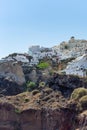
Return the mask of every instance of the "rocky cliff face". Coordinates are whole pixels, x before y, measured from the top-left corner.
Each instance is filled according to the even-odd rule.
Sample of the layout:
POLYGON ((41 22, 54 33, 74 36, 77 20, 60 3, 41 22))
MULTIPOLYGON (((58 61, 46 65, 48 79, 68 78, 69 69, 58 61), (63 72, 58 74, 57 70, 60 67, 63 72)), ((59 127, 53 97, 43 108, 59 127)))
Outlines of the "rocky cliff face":
POLYGON ((55 73, 52 77, 47 80, 47 85, 54 90, 61 91, 63 95, 67 96, 66 97, 70 96, 74 89, 81 87, 83 87, 87 88, 87 82, 86 78, 81 78, 77 76, 69 75, 60 75, 55 73))
POLYGON ((80 99, 76 100, 71 99, 70 97, 74 89, 81 87, 83 87, 87 88, 87 79, 85 78, 81 78, 77 76, 64 75, 60 75, 56 73, 54 73, 50 75, 49 70, 50 69, 40 70, 35 66, 29 67, 27 64, 26 66, 22 64, 21 63, 21 67, 17 62, 15 65, 15 62, 7 61, 9 62, 4 62, 0 64, 0 130, 77 130, 82 130, 82 129, 86 130, 87 122, 87 114, 79 114, 82 113, 87 107, 87 103, 86 101, 87 97, 83 98, 85 100, 82 100, 82 96, 86 96, 87 94, 81 91, 78 93, 80 97, 80 99), (26 81, 32 81, 38 84, 31 92, 25 91, 27 92, 24 92, 25 88, 24 84, 26 78, 26 81), (81 110, 83 106, 85 109, 81 110), (44 82, 43 86, 41 83, 43 83, 44 82), (11 95, 15 95, 16 96, 11 96, 11 95))
POLYGON ((7 78, 5 79, 9 79, 12 80, 21 85, 21 84, 25 83, 25 79, 22 68, 21 67, 18 63, 16 63, 9 61, 11 62, 4 62, 0 64, 0 76, 3 76, 7 78))
POLYGON ((74 77, 65 76, 65 77, 62 75, 54 75, 48 83, 51 88, 44 86, 43 88, 39 88, 34 90, 31 92, 25 92, 18 95, 12 96, 6 96, 0 97, 0 130, 76 130, 77 127, 79 130, 84 127, 85 129, 86 127, 86 123, 84 122, 84 118, 86 121, 87 116, 83 114, 83 116, 80 114, 81 112, 77 110, 77 102, 75 101, 76 102, 73 101, 71 102, 69 97, 67 98, 63 92, 61 90, 65 89, 64 90, 65 93, 67 90, 70 97, 71 92, 70 89, 80 85, 82 85, 83 82, 82 79, 74 77), (58 86, 59 87, 55 89, 54 85, 58 86))
POLYGON ((17 94, 24 91, 24 89, 25 77, 21 66, 17 63, 16 63, 9 61, 11 62, 6 62, 0 63, 0 94, 8 95, 12 95, 17 94))
POLYGON ((75 125, 73 121, 75 118, 75 114, 73 110, 65 109, 67 108, 63 109, 46 109, 48 108, 40 109, 34 109, 30 108, 32 109, 25 110, 20 113, 19 114, 17 110, 15 110, 15 109, 11 104, 5 103, 0 103, 0 130, 75 130, 75 125))
MULTIPOLYGON (((82 127, 86 128, 87 116, 87 112, 80 114, 78 114, 82 112, 78 111, 77 110, 77 103, 76 101, 72 101, 72 102, 68 99, 63 97, 63 95, 58 91, 53 91, 53 90, 49 88, 45 88, 41 91, 37 90, 33 90, 32 92, 25 92, 15 96, 9 96, 1 97, 0 100, 0 130, 76 130, 77 127, 79 129, 77 130, 81 130, 82 127), (85 123, 84 121, 85 119, 85 123)), ((86 130, 85 128, 84 130, 86 130)))

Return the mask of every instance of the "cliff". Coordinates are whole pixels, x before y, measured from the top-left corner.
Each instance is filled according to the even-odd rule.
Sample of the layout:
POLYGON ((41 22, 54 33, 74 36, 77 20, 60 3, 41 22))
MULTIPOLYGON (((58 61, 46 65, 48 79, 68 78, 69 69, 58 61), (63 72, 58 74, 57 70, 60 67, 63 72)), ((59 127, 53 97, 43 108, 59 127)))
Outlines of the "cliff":
POLYGON ((45 58, 44 62, 40 62, 39 66, 29 66, 29 64, 21 61, 21 62, 13 60, 11 61, 7 61, 1 62, 0 67, 0 120, 0 130, 86 130, 87 124, 87 111, 86 113, 87 107, 87 81, 86 77, 82 78, 77 76, 69 75, 61 75, 56 72, 53 71, 53 67, 50 62, 46 59, 45 58), (44 63, 49 63, 47 68, 46 65, 43 69, 42 63, 44 66, 44 63))
MULTIPOLYGON (((0 98, 0 130, 77 130, 78 127, 78 130, 79 130, 82 128, 83 130, 87 130, 83 128, 86 128, 87 123, 87 115, 86 113, 87 103, 85 103, 85 108, 81 109, 83 108, 80 109, 80 104, 79 106, 80 100, 73 100, 69 98, 65 98, 60 91, 55 91, 48 87, 45 88, 41 90, 34 90, 31 92, 25 92, 15 96, 4 96, 0 98)), ((78 98, 81 98, 82 96, 82 91, 80 91, 78 90, 80 97, 78 98)), ((83 93, 83 96, 86 95, 87 95, 87 93, 83 93)), ((87 91, 86 89, 85 91, 87 91)), ((73 96, 72 97, 73 99, 73 96)))
POLYGON ((23 93, 22 95, 18 95, 13 97, 5 97, 0 99, 0 130, 74 130, 76 126, 74 123, 75 123, 76 114, 74 109, 72 109, 58 105, 60 104, 55 101, 53 102, 51 101, 50 103, 46 103, 46 101, 42 101, 43 103, 42 107, 37 100, 39 97, 39 95, 37 94, 32 96, 31 101, 29 101, 31 96, 31 93, 23 93))

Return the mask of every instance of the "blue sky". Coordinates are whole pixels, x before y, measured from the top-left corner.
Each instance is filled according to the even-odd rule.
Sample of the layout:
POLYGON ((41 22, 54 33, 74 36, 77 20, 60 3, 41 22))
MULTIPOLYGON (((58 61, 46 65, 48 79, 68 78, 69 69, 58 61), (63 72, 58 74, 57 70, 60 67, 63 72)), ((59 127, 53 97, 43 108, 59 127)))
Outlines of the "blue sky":
POLYGON ((78 39, 87 39, 87 0, 0 0, 0 58, 5 56, 9 54, 9 53, 18 52, 27 52, 30 45, 35 45, 40 44, 38 45, 50 47, 55 45, 58 44, 63 41, 67 41, 71 36, 75 36, 78 39))

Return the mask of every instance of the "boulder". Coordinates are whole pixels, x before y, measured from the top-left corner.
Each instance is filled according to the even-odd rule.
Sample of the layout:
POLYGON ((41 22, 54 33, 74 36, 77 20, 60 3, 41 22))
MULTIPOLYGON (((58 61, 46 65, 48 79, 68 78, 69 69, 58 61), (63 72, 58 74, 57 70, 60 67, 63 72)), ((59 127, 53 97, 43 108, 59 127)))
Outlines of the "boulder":
POLYGON ((17 94, 24 91, 25 78, 22 68, 18 63, 13 62, 9 61, 11 62, 4 62, 0 64, 0 94, 8 95, 12 95, 17 94))
POLYGON ((18 84, 21 85, 21 84, 25 83, 25 79, 23 71, 21 67, 18 63, 13 62, 9 61, 11 62, 5 62, 0 64, 0 76, 6 77, 5 78, 5 79, 14 81, 18 84))

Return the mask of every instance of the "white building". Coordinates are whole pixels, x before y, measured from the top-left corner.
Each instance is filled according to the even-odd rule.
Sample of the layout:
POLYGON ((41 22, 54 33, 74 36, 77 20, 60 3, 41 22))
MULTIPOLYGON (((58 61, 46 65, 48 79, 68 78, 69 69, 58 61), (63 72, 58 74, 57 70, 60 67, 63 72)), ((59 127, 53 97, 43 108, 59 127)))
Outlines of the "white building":
POLYGON ((25 54, 22 54, 14 53, 12 54, 7 57, 3 58, 3 61, 14 61, 27 63, 29 62, 29 58, 28 60, 29 55, 25 54))
POLYGON ((66 73, 66 74, 77 75, 84 77, 87 76, 87 54, 84 54, 84 55, 77 58, 75 60, 68 64, 67 68, 64 70, 66 73))
POLYGON ((29 52, 29 56, 30 55, 34 58, 31 60, 31 64, 38 64, 39 60, 44 58, 45 57, 52 58, 52 56, 56 56, 57 58, 57 53, 51 48, 42 47, 38 46, 33 46, 29 47, 28 54, 29 52))
POLYGON ((68 42, 65 42, 65 41, 61 43, 57 46, 53 47, 53 49, 57 51, 60 55, 61 53, 61 57, 59 58, 63 59, 72 58, 72 57, 76 58, 83 55, 85 52, 86 47, 87 49, 87 40, 80 40, 76 39, 73 37, 72 36, 68 42))

